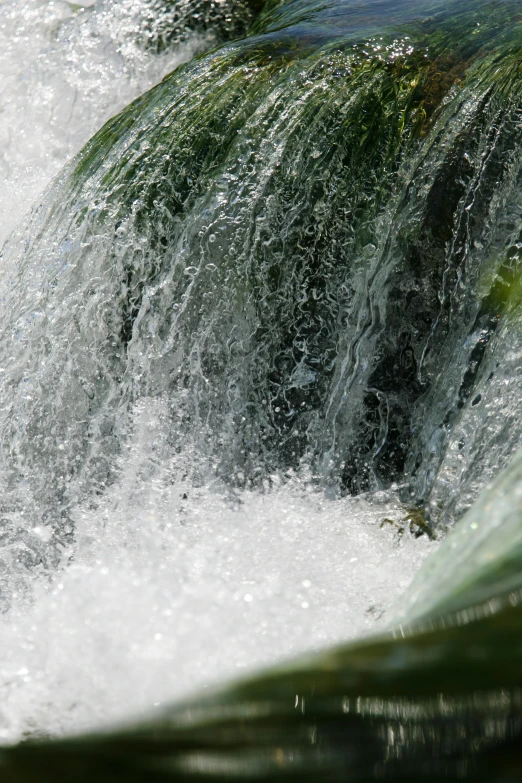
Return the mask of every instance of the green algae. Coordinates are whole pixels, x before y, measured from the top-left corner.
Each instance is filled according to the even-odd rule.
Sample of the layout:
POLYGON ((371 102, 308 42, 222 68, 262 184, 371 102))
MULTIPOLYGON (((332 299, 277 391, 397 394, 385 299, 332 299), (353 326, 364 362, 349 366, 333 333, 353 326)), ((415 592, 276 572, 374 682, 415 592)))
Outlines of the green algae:
POLYGON ((381 529, 388 525, 395 529, 397 537, 400 541, 406 531, 417 537, 424 535, 428 536, 431 540, 435 540, 435 535, 429 522, 426 518, 426 514, 423 507, 412 507, 410 508, 404 508, 405 514, 397 520, 388 518, 384 518, 380 524, 381 529))

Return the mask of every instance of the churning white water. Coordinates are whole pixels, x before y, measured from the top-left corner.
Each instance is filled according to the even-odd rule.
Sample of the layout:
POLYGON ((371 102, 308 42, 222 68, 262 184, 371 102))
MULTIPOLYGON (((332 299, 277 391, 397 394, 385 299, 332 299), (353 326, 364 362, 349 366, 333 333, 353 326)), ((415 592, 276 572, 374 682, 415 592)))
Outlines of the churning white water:
MULTIPOLYGON (((124 717, 144 714, 178 696, 277 659, 370 632, 386 622, 390 610, 434 544, 399 532, 404 511, 390 494, 330 500, 313 490, 306 472, 273 477, 262 490, 233 490, 222 485, 187 443, 175 457, 165 443, 166 407, 162 400, 143 400, 133 411, 132 434, 120 459, 118 479, 103 495, 91 498, 73 511, 74 534, 59 567, 50 572, 39 564, 27 575, 0 573, 0 583, 14 599, 0 622, 0 740, 8 743, 27 735, 64 734, 124 717)), ((0 239, 6 236, 65 162, 107 118, 201 46, 201 38, 159 55, 144 49, 137 34, 141 2, 41 2, 37 0, 0 1, 0 163, 3 177, 0 192, 0 239)), ((34 521, 33 534, 45 540, 50 530, 34 521)), ((0 524, 16 525, 15 515, 0 524)))
POLYGON ((112 2, 45 0, 0 0, 0 174, 2 181, 0 196, 0 244, 60 169, 107 120, 204 45, 201 37, 194 36, 190 41, 160 55, 149 55, 143 46, 146 3, 127 0, 112 2))

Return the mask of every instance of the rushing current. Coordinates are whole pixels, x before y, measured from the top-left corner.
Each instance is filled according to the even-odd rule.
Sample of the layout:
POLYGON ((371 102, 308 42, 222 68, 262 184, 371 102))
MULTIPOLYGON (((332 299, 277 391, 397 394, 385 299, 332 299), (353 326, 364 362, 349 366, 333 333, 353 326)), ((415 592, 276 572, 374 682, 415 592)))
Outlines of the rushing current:
MULTIPOLYGON (((129 368, 126 381, 120 358, 121 336, 115 333, 106 345, 108 365, 100 372, 111 299, 119 310, 119 297, 101 278, 113 286, 106 255, 76 238, 65 239, 53 230, 31 257, 24 284, 11 278, 21 256, 8 247, 2 262, 2 373, 9 375, 2 404, 1 589, 0 736, 7 742, 25 736, 58 735, 151 709, 175 697, 278 658, 364 633, 387 618, 387 613, 433 544, 401 534, 404 512, 392 490, 358 498, 327 497, 315 488, 312 469, 298 462, 266 472, 238 467, 232 478, 216 468, 219 458, 206 442, 204 423, 183 426, 186 407, 205 403, 200 390, 179 388, 173 397, 149 387, 162 382, 157 373, 129 368), (77 276, 69 295, 52 289, 62 274, 77 276), (77 261, 66 261, 64 243, 77 243, 77 261), (148 388, 129 397, 127 389, 141 378, 148 388), (34 323, 37 330, 27 344, 23 324, 34 323), (20 403, 28 414, 23 423, 13 408, 20 403), (94 475, 87 468, 100 460, 94 475)), ((204 29, 186 30, 162 49, 148 45, 151 2, 50 3, 20 1, 1 3, 2 112, 0 116, 3 185, 0 197, 0 234, 3 239, 31 208, 52 209, 57 185, 41 195, 56 174, 106 120, 179 64, 224 36, 215 19, 204 29)), ((133 361, 155 363, 162 375, 172 372, 172 361, 161 357, 169 348, 147 337, 135 341, 133 361)), ((138 261, 142 240, 131 226, 119 234, 138 261)), ((173 249, 169 264, 179 257, 188 283, 195 276, 180 247, 173 249)), ((303 367, 299 384, 306 390, 312 371, 303 367)), ((224 339, 231 346, 241 338, 223 331, 216 349, 224 339)), ((197 206, 193 217, 208 222, 204 206, 197 206)), ((67 204, 64 225, 75 217, 67 204)), ((232 395, 235 379, 231 373, 227 381, 232 395)))
POLYGON ((444 611, 467 611, 469 593, 490 607, 493 586, 518 606, 520 400, 520 254, 522 250, 522 38, 518 0, 371 0, 292 0, 262 4, 240 0, 101 0, 85 3, 0 1, 2 86, 0 137, 4 183, 0 198, 0 389, 0 692, 0 736, 5 744, 27 737, 58 736, 151 712, 175 699, 267 663, 444 611))

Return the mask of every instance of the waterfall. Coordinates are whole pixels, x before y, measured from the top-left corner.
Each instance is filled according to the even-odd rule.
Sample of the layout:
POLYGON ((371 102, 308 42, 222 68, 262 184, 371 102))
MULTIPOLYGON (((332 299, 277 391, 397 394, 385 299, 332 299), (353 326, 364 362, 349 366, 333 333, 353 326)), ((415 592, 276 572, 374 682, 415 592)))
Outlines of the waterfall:
POLYGON ((494 600, 499 613, 518 607, 518 508, 520 421, 519 259, 522 246, 522 34, 517 0, 371 0, 292 0, 266 3, 151 0, 50 4, 5 3, 6 41, 21 28, 29 65, 12 45, 2 56, 8 67, 5 216, 0 232, 10 233, 0 257, 0 468, 2 643, 6 651, 0 674, 5 699, 0 731, 5 740, 67 733, 152 708, 242 670, 396 624, 427 634, 440 621, 494 600), (32 123, 16 146, 9 131, 19 114, 32 123), (433 556, 408 587, 426 554, 433 556), (32 211, 11 230, 30 203, 32 211))

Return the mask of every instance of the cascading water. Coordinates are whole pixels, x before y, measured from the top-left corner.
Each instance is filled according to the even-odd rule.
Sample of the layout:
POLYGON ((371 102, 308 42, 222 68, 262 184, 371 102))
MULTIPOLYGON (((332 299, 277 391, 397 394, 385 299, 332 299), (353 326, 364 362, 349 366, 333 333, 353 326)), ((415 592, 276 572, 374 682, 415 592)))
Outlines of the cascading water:
MULTIPOLYGON (((250 406, 237 368, 253 335, 232 278, 227 284, 219 267, 225 231, 250 231, 241 214, 255 211, 255 181, 272 178, 278 167, 276 145, 287 124, 276 116, 267 86, 261 112, 276 125, 256 168, 247 176, 240 155, 222 175, 230 188, 244 189, 228 199, 239 211, 229 227, 217 225, 224 200, 207 191, 192 171, 180 175, 203 191, 186 222, 194 243, 204 227, 209 255, 202 268, 211 283, 204 292, 188 250, 174 244, 168 206, 160 209, 168 239, 148 236, 138 225, 139 202, 114 230, 105 224, 104 205, 115 215, 110 196, 96 195, 97 184, 73 184, 72 204, 67 199, 71 166, 45 196, 26 229, 18 230, 7 244, 2 263, 3 410, 1 593, 6 614, 0 627, 2 708, 0 728, 4 742, 23 736, 69 732, 165 703, 174 696, 279 657, 369 631, 383 617, 433 545, 398 535, 384 520, 399 520, 405 514, 392 493, 327 501, 313 491, 313 477, 296 457, 268 472, 254 445, 248 458, 237 458, 245 443, 220 462, 205 414, 209 388, 232 399, 233 411, 225 411, 227 450, 250 406), (207 325, 189 325, 197 339, 188 357, 191 384, 169 380, 175 372, 172 339, 163 333, 177 313, 185 320, 188 295, 191 309, 208 299, 207 325), (170 300, 160 306, 164 325, 142 322, 143 335, 137 335, 143 297, 163 296, 170 300), (227 373, 203 369, 207 348, 238 357, 227 373), (149 263, 182 280, 149 282, 149 263), (237 322, 230 329, 214 315, 228 296, 231 302, 222 315, 237 322), (171 300, 170 285, 184 289, 171 300), (76 219, 88 204, 89 219, 76 219), (125 270, 119 281, 113 264, 125 270), (42 214, 47 234, 40 237, 42 214)), ((4 9, 5 59, 10 58, 6 132, 22 114, 23 133, 12 131, 3 151, 8 173, 3 205, 4 231, 63 162, 113 110, 207 42, 200 33, 161 52, 143 45, 142 25, 150 5, 101 2, 73 12, 66 4, 10 3, 4 9), (33 60, 23 59, 18 38, 24 39, 33 60), (22 81, 25 89, 17 95, 13 85, 22 81)), ((304 362, 293 373, 295 393, 304 409, 317 368, 304 362)), ((235 68, 237 130, 252 108, 239 104, 244 67, 235 68)), ((302 156, 296 137, 293 166, 316 166, 317 154, 302 156)), ((264 429, 272 417, 285 421, 268 389, 264 429)), ((270 363, 270 332, 252 359, 270 363)), ((203 89, 210 72, 203 59, 200 79, 203 89)), ((187 92, 186 99, 196 108, 203 97, 187 92)), ((108 168, 121 156, 117 150, 105 159, 108 168)), ((139 156, 152 146, 139 140, 139 156)), ((247 140, 256 118, 242 132, 247 140)), ((148 176, 146 160, 139 176, 148 176)))
MULTIPOLYGON (((379 660, 382 676, 354 650, 299 667, 201 704, 201 712, 174 712, 173 727, 194 734, 197 747, 228 741, 226 733, 205 734, 205 723, 237 708, 240 735, 266 708, 276 724, 247 740, 271 743, 273 769, 331 764, 339 775, 359 758, 339 749, 336 713, 376 721, 371 741, 374 779, 404 759, 428 759, 409 771, 451 775, 465 757, 515 734, 520 705, 514 658, 518 643, 518 457, 451 535, 392 613, 391 607, 433 545, 429 539, 457 522, 520 445, 519 290, 522 86, 519 2, 374 0, 253 4, 177 3, 166 0, 100 2, 79 9, 62 3, 4 4, 8 42, 22 19, 34 62, 43 63, 45 77, 6 46, 10 88, 24 74, 32 102, 10 93, 10 118, 23 106, 37 130, 26 147, 7 144, 6 233, 23 205, 59 169, 51 154, 21 171, 36 138, 62 163, 120 103, 120 107, 197 50, 201 52, 110 120, 66 166, 3 248, 0 283, 0 508, 4 525, 1 586, 6 613, 2 624, 3 738, 66 733, 152 708, 182 693, 274 658, 349 638, 385 623, 402 622, 406 640, 365 647, 369 662, 379 660), (498 674, 474 667, 486 656, 497 657, 486 623, 510 641, 498 674), (299 706, 307 751, 296 755, 290 730, 278 734, 277 715, 293 722, 299 706), (468 660, 469 681, 458 685, 437 662, 468 660), (433 664, 433 702, 412 702, 429 689, 417 672, 433 664), (404 734, 404 721, 426 721, 429 728, 404 734), (462 642, 452 654, 452 628, 464 626, 462 642), (318 712, 307 719, 302 688, 318 712), (318 729, 329 751, 315 749, 318 729), (62 141, 57 130, 67 115, 62 141)), ((217 760, 211 752, 170 762, 182 774, 237 774, 236 757, 217 760)), ((257 755, 241 774, 262 774, 257 755)))

